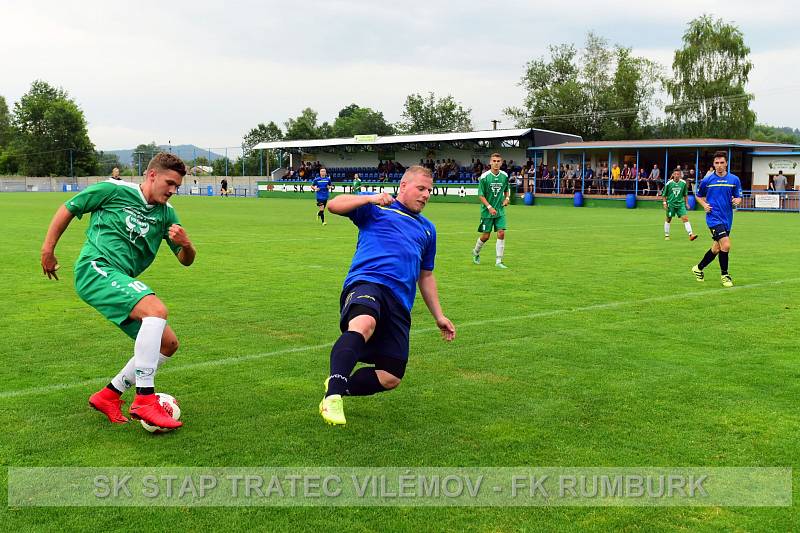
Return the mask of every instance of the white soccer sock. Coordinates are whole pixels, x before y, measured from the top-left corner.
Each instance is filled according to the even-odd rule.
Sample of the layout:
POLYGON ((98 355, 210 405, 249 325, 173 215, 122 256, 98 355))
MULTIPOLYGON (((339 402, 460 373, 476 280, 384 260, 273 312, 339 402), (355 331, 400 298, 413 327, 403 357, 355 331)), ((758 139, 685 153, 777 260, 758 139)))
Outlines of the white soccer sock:
POLYGON ((670 224, 669 222, 665 222, 664 225, 664 231, 665 235, 669 235, 670 233, 670 224))
POLYGON ((142 319, 142 324, 135 341, 134 353, 135 365, 135 379, 137 387, 154 387, 154 377, 158 364, 160 352, 161 339, 166 325, 166 320, 156 317, 146 317, 142 319))
POLYGON ((692 230, 691 223, 688 221, 684 223, 684 225, 685 229, 690 236, 693 232, 692 230))
POLYGON ((501 263, 503 259, 504 251, 505 244, 504 239, 497 239, 496 242, 496 263, 501 263))
MULTIPOLYGON (((132 356, 120 372, 111 380, 111 384, 118 390, 123 393, 135 384, 135 356, 132 356)), ((158 368, 160 368, 170 357, 160 354, 159 353, 158 368)))
POLYGON ((479 238, 478 239, 475 247, 472 252, 476 255, 479 255, 482 248, 485 244, 486 243, 479 238))

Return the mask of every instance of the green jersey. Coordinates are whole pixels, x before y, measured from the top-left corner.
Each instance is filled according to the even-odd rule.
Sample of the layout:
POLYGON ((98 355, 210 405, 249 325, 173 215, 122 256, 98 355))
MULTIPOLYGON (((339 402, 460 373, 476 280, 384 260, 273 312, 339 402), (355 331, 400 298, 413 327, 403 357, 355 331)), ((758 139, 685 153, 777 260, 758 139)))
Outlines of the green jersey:
POLYGON ((352 188, 352 192, 355 194, 361 192, 361 180, 357 178, 353 180, 352 188))
MULTIPOLYGON (((509 179, 507 174, 500 170, 497 175, 493 174, 491 170, 482 174, 479 181, 478 194, 484 197, 488 202, 497 211, 495 217, 504 216, 504 211, 503 202, 506 194, 509 190, 509 179)), ((493 218, 486 206, 481 201, 481 218, 493 218)))
POLYGON ((678 207, 686 205, 686 198, 688 194, 688 190, 686 182, 682 179, 677 182, 671 179, 665 185, 662 196, 667 203, 669 207, 678 207))
POLYGON ((166 240, 173 253, 178 254, 181 248, 168 238, 168 230, 172 224, 179 224, 178 217, 170 204, 160 205, 148 205, 138 184, 115 180, 108 180, 88 187, 65 203, 65 207, 79 219, 86 213, 92 213, 86 233, 87 238, 76 263, 101 259, 132 277, 136 277, 153 262, 162 240, 166 240))

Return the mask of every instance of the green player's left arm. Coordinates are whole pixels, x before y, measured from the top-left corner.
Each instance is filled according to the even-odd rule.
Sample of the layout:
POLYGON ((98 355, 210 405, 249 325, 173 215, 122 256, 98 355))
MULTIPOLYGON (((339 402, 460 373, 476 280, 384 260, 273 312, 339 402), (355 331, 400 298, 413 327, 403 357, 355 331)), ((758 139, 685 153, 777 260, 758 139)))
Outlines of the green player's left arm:
POLYGON ((169 229, 168 233, 170 241, 182 247, 178 253, 177 257, 180 263, 185 266, 189 266, 194 262, 196 255, 196 251, 184 228, 177 224, 172 224, 169 229))
POLYGON ((435 320, 444 340, 451 341, 455 338, 456 332, 455 327, 451 321, 444 315, 439 301, 438 292, 436 281, 432 271, 422 269, 420 273, 418 284, 419 289, 425 303, 435 320))

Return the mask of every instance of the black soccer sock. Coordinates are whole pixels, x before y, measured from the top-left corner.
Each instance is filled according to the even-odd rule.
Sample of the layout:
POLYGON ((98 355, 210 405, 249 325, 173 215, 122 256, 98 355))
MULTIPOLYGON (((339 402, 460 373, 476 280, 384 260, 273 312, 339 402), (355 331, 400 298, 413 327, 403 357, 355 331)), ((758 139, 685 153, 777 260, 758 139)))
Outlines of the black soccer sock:
POLYGON ((712 262, 716 257, 717 253, 716 255, 710 248, 706 253, 702 260, 698 263, 698 267, 701 271, 712 262))
POLYGON ((317 214, 318 218, 322 218, 323 214, 323 213, 324 212, 320 211, 319 210, 317 214))
POLYGON ((722 250, 719 254, 719 260, 721 272, 722 275, 728 275, 729 252, 722 252, 722 250))
POLYGON ((364 338, 360 333, 352 331, 346 331, 339 338, 333 346, 330 357, 330 377, 326 394, 328 396, 335 394, 343 395, 347 394, 348 383, 348 379, 364 349, 366 342, 364 338))
POLYGON ((107 388, 114 392, 115 394, 120 395, 124 392, 119 390, 111 383, 110 383, 106 385, 106 389, 107 388))
POLYGON ((387 390, 381 385, 374 367, 362 367, 350 376, 348 384, 348 393, 352 396, 365 396, 383 392, 387 390))
POLYGON ((154 394, 154 387, 136 387, 136 394, 139 395, 149 395, 154 394))
POLYGON ((324 224, 325 220, 324 210, 322 211, 320 211, 319 214, 322 222, 323 222, 324 224))

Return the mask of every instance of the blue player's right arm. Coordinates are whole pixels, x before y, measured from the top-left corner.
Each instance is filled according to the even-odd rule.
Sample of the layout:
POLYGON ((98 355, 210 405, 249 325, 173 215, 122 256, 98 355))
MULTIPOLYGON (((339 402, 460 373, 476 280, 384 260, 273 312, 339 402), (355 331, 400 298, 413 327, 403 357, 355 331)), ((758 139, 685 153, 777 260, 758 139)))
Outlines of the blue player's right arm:
POLYGON ((372 195, 363 195, 341 194, 334 197, 327 203, 327 208, 331 213, 339 215, 346 215, 352 211, 370 203, 382 206, 386 206, 390 205, 394 202, 394 198, 389 193, 380 193, 372 195))

